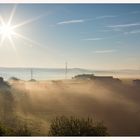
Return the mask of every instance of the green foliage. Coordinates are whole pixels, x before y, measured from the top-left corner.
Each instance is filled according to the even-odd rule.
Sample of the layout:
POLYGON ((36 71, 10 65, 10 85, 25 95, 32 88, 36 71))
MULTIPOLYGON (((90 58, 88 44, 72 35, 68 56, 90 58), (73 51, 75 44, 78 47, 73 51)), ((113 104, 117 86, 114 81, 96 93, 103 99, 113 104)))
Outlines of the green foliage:
POLYGON ((0 124, 0 136, 31 136, 31 132, 27 126, 25 125, 21 127, 19 127, 19 128, 15 130, 14 128, 8 128, 4 125, 0 124))
MULTIPOLYGON (((107 130, 107 129, 103 124, 103 123, 96 122, 95 124, 91 118, 83 119, 85 118, 68 117, 63 116, 59 117, 56 117, 56 118, 52 120, 49 131, 49 136, 106 136, 108 135, 107 130)), ((27 124, 19 125, 16 127, 14 127, 10 128, 5 125, 0 124, 0 136, 26 136, 37 135, 35 134, 37 133, 33 134, 33 131, 31 127, 27 126, 27 124)))
POLYGON ((83 119, 85 118, 80 119, 75 117, 68 117, 70 118, 63 116, 59 117, 56 117, 54 120, 53 119, 51 123, 49 132, 49 136, 106 136, 108 135, 107 130, 107 128, 102 124, 104 123, 94 123, 92 119, 91 118, 83 119))
POLYGON ((12 135, 12 130, 11 129, 6 127, 2 124, 0 122, 0 136, 8 136, 12 135))
POLYGON ((18 128, 14 133, 15 136, 31 136, 31 132, 29 128, 28 129, 27 125, 25 125, 23 126, 18 128))
POLYGON ((4 136, 6 133, 6 129, 1 123, 0 125, 0 136, 4 136))

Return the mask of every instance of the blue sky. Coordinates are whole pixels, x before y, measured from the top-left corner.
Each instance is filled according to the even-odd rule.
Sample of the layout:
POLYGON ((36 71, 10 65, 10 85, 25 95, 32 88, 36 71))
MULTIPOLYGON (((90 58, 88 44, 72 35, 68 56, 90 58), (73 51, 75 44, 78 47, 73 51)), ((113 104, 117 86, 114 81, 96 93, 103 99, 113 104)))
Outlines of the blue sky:
MULTIPOLYGON (((64 67, 65 61, 67 61, 69 67, 77 67, 91 69, 136 69, 140 68, 139 59, 140 61, 140 4, 71 4, 21 4, 17 5, 9 4, 0 4, 0 16, 4 19, 5 23, 8 21, 12 11, 16 6, 11 23, 12 26, 21 23, 24 25, 18 27, 13 30, 25 37, 23 38, 16 36, 11 36, 14 43, 14 50, 12 46, 11 42, 6 38, 0 47, 0 66, 9 67, 64 67)), ((0 37, 2 38, 2 34, 0 37)))

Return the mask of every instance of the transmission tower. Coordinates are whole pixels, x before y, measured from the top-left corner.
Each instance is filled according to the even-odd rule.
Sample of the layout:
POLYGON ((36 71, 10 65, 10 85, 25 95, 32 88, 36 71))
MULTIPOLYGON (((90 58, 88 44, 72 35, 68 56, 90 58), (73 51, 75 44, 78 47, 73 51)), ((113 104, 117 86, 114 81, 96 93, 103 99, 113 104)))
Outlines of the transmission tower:
POLYGON ((67 70, 68 72, 67 62, 65 62, 65 79, 67 79, 67 70))

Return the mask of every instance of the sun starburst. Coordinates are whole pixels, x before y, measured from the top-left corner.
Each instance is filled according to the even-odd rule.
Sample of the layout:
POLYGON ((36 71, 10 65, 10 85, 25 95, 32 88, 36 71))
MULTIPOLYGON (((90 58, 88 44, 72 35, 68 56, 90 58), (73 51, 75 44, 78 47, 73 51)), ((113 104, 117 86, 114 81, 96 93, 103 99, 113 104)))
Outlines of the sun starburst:
POLYGON ((38 46, 41 46, 41 44, 33 40, 28 37, 23 35, 16 32, 16 28, 20 28, 20 27, 35 21, 45 16, 46 16, 46 14, 35 17, 24 21, 15 25, 12 25, 12 22, 17 6, 16 4, 13 8, 8 21, 7 23, 2 19, 4 18, 0 16, 0 38, 1 38, 0 42, 0 46, 2 46, 4 41, 8 39, 11 44, 11 45, 14 49, 15 51, 16 49, 16 47, 14 41, 13 42, 13 37, 15 37, 15 36, 27 41, 38 46))
POLYGON ((4 23, 4 24, 0 26, 0 34, 3 42, 7 37, 8 39, 15 35, 15 32, 11 25, 9 24, 4 23))

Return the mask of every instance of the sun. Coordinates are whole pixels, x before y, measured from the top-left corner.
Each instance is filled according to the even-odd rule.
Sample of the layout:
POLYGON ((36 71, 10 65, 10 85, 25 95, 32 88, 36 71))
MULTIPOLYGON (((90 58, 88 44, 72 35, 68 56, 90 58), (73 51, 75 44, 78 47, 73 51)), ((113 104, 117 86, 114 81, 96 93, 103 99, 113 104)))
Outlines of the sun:
POLYGON ((4 41, 7 37, 9 39, 10 38, 14 35, 16 34, 12 26, 8 24, 3 24, 5 25, 0 26, 0 34, 4 41))
POLYGON ((2 18, 1 16, 0 19, 1 22, 0 27, 0 47, 2 45, 4 41, 8 39, 10 42, 12 47, 15 49, 15 44, 14 46, 13 38, 17 33, 16 34, 15 29, 13 25, 11 25, 11 19, 9 19, 9 20, 6 24, 5 22, 2 18))
POLYGON ((25 41, 27 41, 35 45, 36 46, 41 46, 43 45, 33 40, 28 37, 16 32, 15 30, 18 28, 33 22, 40 19, 41 18, 47 15, 48 13, 34 17, 30 19, 28 19, 20 23, 13 25, 12 26, 12 22, 17 6, 18 5, 15 5, 12 10, 10 14, 10 17, 9 17, 7 22, 4 21, 4 19, 0 14, 0 47, 3 46, 3 42, 6 41, 8 40, 6 39, 8 39, 11 45, 11 48, 12 46, 14 50, 16 50, 16 46, 14 40, 15 37, 16 39, 19 38, 25 41))

